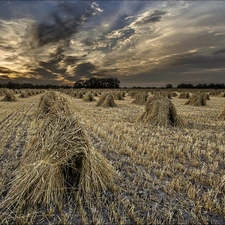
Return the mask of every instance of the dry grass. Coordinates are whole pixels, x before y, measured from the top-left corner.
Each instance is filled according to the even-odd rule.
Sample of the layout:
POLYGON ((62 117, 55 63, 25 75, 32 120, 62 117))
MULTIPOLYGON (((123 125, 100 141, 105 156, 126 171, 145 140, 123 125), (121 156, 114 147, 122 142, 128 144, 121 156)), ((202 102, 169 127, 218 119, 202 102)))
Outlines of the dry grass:
MULTIPOLYGON (((184 128, 153 126, 149 129, 149 125, 144 123, 140 126, 136 121, 145 108, 141 105, 132 104, 131 96, 126 96, 124 101, 115 100, 117 107, 113 108, 96 107, 94 102, 85 103, 79 99, 73 98, 60 94, 67 99, 71 113, 75 112, 79 121, 87 132, 90 145, 106 158, 120 174, 114 181, 115 186, 113 191, 103 191, 92 198, 92 202, 99 199, 95 204, 89 204, 81 199, 78 207, 72 199, 64 200, 56 212, 52 207, 28 208, 26 213, 21 214, 12 209, 13 218, 8 218, 8 224, 121 224, 225 224, 225 217, 224 178, 225 174, 224 129, 225 121, 217 118, 224 108, 224 99, 219 96, 210 96, 211 100, 207 102, 207 107, 197 107, 184 104, 186 100, 175 98, 171 100, 175 107, 178 115, 180 115, 188 125, 184 128)), ((0 123, 2 128, 0 132, 0 177, 1 181, 0 186, 0 206, 5 200, 7 194, 16 175, 13 171, 19 171, 18 163, 25 157, 23 149, 33 138, 37 131, 34 114, 38 106, 40 96, 32 96, 13 103, 0 102, 0 123)))

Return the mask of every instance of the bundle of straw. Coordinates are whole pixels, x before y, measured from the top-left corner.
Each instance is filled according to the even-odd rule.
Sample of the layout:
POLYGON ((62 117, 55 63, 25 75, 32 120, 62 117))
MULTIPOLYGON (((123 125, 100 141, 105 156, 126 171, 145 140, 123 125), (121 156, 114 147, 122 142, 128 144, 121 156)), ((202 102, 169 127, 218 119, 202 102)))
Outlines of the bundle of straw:
POLYGON ((114 92, 113 94, 114 100, 124 100, 123 95, 123 93, 119 91, 118 92, 114 92))
POLYGON ((103 93, 100 97, 98 101, 96 106, 107 107, 115 107, 117 106, 114 100, 114 98, 112 94, 110 93, 103 93))
POLYGON ((56 112, 58 111, 62 111, 65 113, 69 113, 69 105, 67 99, 66 99, 61 96, 57 96, 55 92, 53 91, 49 91, 47 92, 41 96, 39 104, 36 112, 35 113, 37 118, 45 118, 51 111, 51 114, 54 110, 56 112))
POLYGON ((178 97, 180 99, 189 99, 190 97, 190 96, 189 92, 186 92, 182 91, 178 97))
POLYGON ((11 184, 12 186, 7 195, 4 204, 6 208, 13 206, 22 210, 40 205, 51 205, 56 206, 61 204, 64 198, 71 196, 76 200, 90 201, 90 199, 98 193, 113 186, 113 182, 114 170, 108 161, 95 150, 91 147, 87 136, 75 115, 70 115, 59 112, 53 114, 46 119, 29 145, 16 172, 16 175, 11 184))
POLYGON ((4 97, 1 101, 12 102, 13 102, 17 101, 15 96, 12 91, 8 90, 7 90, 4 97))
POLYGON ((29 96, 27 92, 28 91, 21 91, 20 95, 18 96, 21 98, 28 98, 29 96))
POLYGON ((140 92, 136 94, 135 97, 135 98, 132 102, 133 104, 144 105, 146 104, 148 97, 148 93, 146 92, 140 92))
POLYGON ((87 93, 83 99, 85 102, 95 102, 96 100, 92 94, 93 93, 87 93))
POLYGON ((193 94, 192 95, 189 99, 185 104, 185 105, 200 106, 206 106, 206 101, 205 94, 203 93, 198 92, 193 94))
POLYGON ((225 120, 225 106, 223 110, 219 115, 218 118, 224 120, 225 120))
POLYGON ((176 126, 180 127, 184 126, 184 122, 181 119, 177 114, 175 107, 171 101, 166 97, 164 97, 160 95, 156 95, 150 98, 149 98, 146 104, 145 108, 145 112, 143 112, 141 116, 138 119, 138 121, 143 122, 150 124, 154 126, 160 126, 167 127, 176 126))
MULTIPOLYGON (((5 220, 10 215, 15 212, 19 215, 26 213, 26 210, 36 208, 42 206, 49 208, 50 207, 58 208, 68 199, 73 198, 76 203, 85 202, 89 205, 93 203, 93 197, 97 197, 100 193, 108 188, 114 188, 113 179, 116 173, 107 159, 106 159, 91 146, 88 137, 76 115, 70 112, 66 104, 62 105, 65 99, 61 97, 55 97, 55 101, 52 102, 49 110, 37 129, 36 133, 28 145, 22 157, 20 164, 14 172, 15 176, 12 180, 10 185, 11 187, 0 207, 2 214, 1 219, 5 220)), ((96 201, 101 201, 98 197, 96 201)))

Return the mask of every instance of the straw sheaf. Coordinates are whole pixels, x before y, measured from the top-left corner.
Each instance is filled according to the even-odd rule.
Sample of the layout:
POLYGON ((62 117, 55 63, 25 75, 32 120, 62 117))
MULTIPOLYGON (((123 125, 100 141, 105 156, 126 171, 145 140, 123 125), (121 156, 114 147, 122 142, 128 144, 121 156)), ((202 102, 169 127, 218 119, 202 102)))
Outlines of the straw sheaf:
POLYGON ((21 91, 20 95, 18 96, 21 98, 28 98, 29 96, 27 92, 28 91, 21 91))
POLYGON ((185 125, 184 121, 178 116, 175 107, 171 101, 167 98, 159 95, 157 95, 148 99, 148 100, 145 107, 145 111, 138 119, 138 121, 143 122, 156 126, 171 127, 171 126, 176 127, 174 126, 182 127, 185 125))
POLYGON ((225 120, 225 106, 223 110, 219 115, 218 118, 224 120, 225 120))
POLYGON ((91 198, 107 188, 113 188, 113 178, 115 173, 110 163, 95 150, 91 147, 87 136, 75 115, 68 115, 61 112, 59 112, 47 118, 31 142, 22 158, 19 168, 15 172, 16 175, 11 184, 11 188, 8 193, 2 207, 9 208, 13 206, 19 209, 23 212, 28 207, 34 207, 40 205, 51 205, 56 206, 62 204, 63 199, 70 195, 74 198, 75 201, 80 199, 89 203, 91 198))
POLYGON ((206 106, 206 101, 205 94, 203 93, 198 92, 193 94, 192 95, 189 99, 185 104, 185 105, 200 106, 206 106))
POLYGON ((4 97, 1 101, 12 102, 18 101, 17 100, 15 96, 12 91, 8 90, 7 90, 4 97))
POLYGON ((99 99, 96 105, 96 106, 100 106, 105 108, 108 107, 115 107, 117 106, 115 102, 114 103, 114 98, 112 94, 110 93, 104 93, 106 94, 102 94, 99 99))
POLYGON ((92 94, 91 93, 87 93, 84 98, 83 97, 84 102, 95 102, 96 100, 92 94))
POLYGON ((4 91, 2 90, 0 90, 0 96, 4 96, 4 91))
POLYGON ((51 91, 47 92, 41 96, 39 104, 37 109, 35 113, 37 118, 40 119, 42 119, 51 114, 55 112, 62 111, 67 114, 68 113, 70 112, 69 107, 69 105, 67 99, 62 97, 63 96, 57 96, 55 92, 51 91))
POLYGON ((148 97, 148 93, 146 92, 140 92, 135 95, 135 100, 132 101, 132 104, 145 105, 147 101, 148 97))
POLYGON ((190 96, 189 92, 181 92, 179 96, 177 97, 180 99, 189 99, 190 97, 190 96))
POLYGON ((124 100, 123 95, 123 93, 118 91, 119 92, 114 92, 113 94, 114 100, 124 100))

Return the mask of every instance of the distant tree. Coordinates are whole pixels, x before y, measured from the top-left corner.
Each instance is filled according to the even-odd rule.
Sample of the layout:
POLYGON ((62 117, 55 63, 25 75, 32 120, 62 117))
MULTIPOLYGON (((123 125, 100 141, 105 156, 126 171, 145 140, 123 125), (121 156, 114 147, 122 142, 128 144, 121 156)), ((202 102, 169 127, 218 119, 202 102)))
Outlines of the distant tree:
POLYGON ((91 78, 90 79, 85 81, 84 86, 86 88, 101 88, 102 87, 101 83, 101 79, 93 77, 91 78))
POLYGON ((205 84, 199 84, 195 86, 195 88, 200 89, 205 89, 209 87, 205 84))
POLYGON ((193 88, 195 87, 191 84, 180 84, 176 87, 179 88, 193 88))
POLYGON ((166 88, 172 88, 174 87, 170 84, 168 84, 167 83, 166 88))
POLYGON ((8 84, 6 84, 6 88, 11 89, 20 89, 21 88, 20 84, 11 82, 8 82, 8 84))
POLYGON ((30 83, 29 83, 25 83, 20 85, 22 89, 32 89, 36 87, 32 84, 30 83))
POLYGON ((212 83, 208 85, 208 88, 213 89, 215 88, 215 84, 212 83))
POLYGON ((186 88, 191 89, 189 88, 204 89, 210 88, 217 89, 225 89, 225 84, 214 84, 212 83, 208 85, 206 84, 199 84, 195 86, 194 86, 191 84, 180 84, 176 87, 179 88, 186 88))
POLYGON ((84 80, 80 80, 76 82, 75 81, 74 88, 119 88, 120 81, 116 78, 97 78, 93 77, 85 81, 84 80))
POLYGON ((68 85, 60 85, 59 88, 68 89, 70 89, 72 87, 68 85))
POLYGON ((216 84, 215 87, 215 89, 224 89, 225 88, 225 84, 216 84))
POLYGON ((84 86, 85 81, 83 80, 78 80, 76 83, 75 81, 74 88, 83 88, 84 86))

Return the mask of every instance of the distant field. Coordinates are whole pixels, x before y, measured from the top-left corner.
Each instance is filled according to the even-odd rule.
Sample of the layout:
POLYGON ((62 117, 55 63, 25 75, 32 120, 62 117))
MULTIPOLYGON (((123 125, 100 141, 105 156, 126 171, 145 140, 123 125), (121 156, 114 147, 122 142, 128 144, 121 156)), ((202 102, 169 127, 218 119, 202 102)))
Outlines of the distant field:
MULTIPOLYGON (((225 224, 225 120, 218 119, 218 115, 223 111, 225 104, 225 98, 218 96, 210 96, 210 100, 207 100, 207 106, 196 106, 183 105, 187 100, 174 97, 171 100, 180 116, 187 123, 184 128, 173 127, 169 128, 154 126, 137 122, 137 118, 143 113, 145 105, 132 104, 133 99, 126 94, 125 100, 114 100, 118 107, 108 108, 96 107, 96 102, 85 102, 81 99, 75 98, 65 94, 60 94, 69 101, 70 110, 75 113, 87 132, 91 145, 99 152, 108 159, 119 174, 115 179, 115 190, 102 194, 102 204, 90 207, 84 204, 82 208, 61 209, 57 214, 45 213, 39 214, 40 209, 23 216, 18 214, 16 224, 72 224, 76 221, 76 224, 225 224)), ((27 98, 19 98, 16 93, 17 102, 0 102, 0 205, 10 187, 10 180, 15 176, 13 172, 17 166, 24 151, 35 131, 35 114, 42 94, 31 96, 27 98)), ((97 101, 99 97, 95 97, 97 101)))

